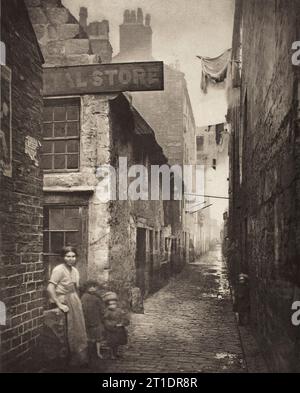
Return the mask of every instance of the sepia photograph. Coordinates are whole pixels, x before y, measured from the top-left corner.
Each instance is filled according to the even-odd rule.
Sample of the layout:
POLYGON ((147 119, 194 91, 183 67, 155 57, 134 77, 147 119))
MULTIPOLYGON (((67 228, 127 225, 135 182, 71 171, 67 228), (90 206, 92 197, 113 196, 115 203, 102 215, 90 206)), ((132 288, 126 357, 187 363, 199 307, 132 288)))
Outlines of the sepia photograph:
POLYGON ((159 388, 199 389, 203 374, 241 374, 300 373, 300 0, 1 0, 0 13, 0 374, 97 374, 100 379, 99 388, 127 390, 159 388))

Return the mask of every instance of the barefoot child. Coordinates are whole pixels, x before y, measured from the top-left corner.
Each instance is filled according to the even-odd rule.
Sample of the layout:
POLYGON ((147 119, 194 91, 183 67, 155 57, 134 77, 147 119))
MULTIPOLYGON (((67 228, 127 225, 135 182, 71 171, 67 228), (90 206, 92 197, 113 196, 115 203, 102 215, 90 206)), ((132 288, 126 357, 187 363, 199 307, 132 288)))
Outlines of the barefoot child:
POLYGON ((105 302, 106 308, 104 315, 104 323, 106 334, 107 345, 111 348, 111 356, 113 360, 120 356, 118 352, 119 346, 127 344, 127 331, 125 327, 129 325, 129 320, 125 312, 121 310, 118 306, 118 300, 117 295, 113 292, 107 292, 103 297, 103 301, 105 302))
POLYGON ((102 359, 101 348, 101 344, 104 340, 104 326, 103 322, 104 312, 104 306, 103 302, 98 293, 100 288, 99 284, 95 281, 87 281, 84 287, 84 293, 81 299, 85 320, 88 338, 89 343, 93 346, 96 344, 97 356, 102 359))

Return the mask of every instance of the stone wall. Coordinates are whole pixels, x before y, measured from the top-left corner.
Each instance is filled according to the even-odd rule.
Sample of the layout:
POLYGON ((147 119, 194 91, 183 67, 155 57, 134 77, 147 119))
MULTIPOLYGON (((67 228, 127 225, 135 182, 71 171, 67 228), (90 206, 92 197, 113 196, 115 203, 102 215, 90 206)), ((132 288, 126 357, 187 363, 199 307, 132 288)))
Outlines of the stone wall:
MULTIPOLYGON (((88 221, 86 255, 80 256, 79 265, 83 281, 88 277, 103 281, 107 280, 109 220, 108 205, 100 202, 95 193, 97 182, 96 172, 98 165, 110 163, 109 148, 110 142, 108 97, 104 95, 87 95, 79 97, 81 110, 80 117, 81 126, 80 135, 80 158, 79 171, 64 173, 55 173, 45 174, 44 179, 45 205, 51 205, 56 204, 65 205, 78 203, 88 208, 88 221), (88 259, 92 263, 87 263, 88 259)), ((107 61, 107 55, 111 57, 111 52, 108 36, 108 22, 104 23, 107 33, 105 39, 109 44, 107 48, 110 52, 104 53, 93 48, 92 42, 89 38, 84 28, 69 11, 62 4, 60 0, 27 0, 26 2, 34 29, 46 62, 45 66, 51 67, 55 66, 82 65, 102 62, 103 55, 107 61)), ((81 23, 83 17, 87 20, 87 10, 81 9, 81 23)))
MULTIPOLYGON (((176 67, 164 65, 164 91, 146 92, 132 92, 133 103, 154 131, 158 142, 162 147, 170 165, 196 164, 196 147, 195 124, 194 118, 184 74, 176 67)), ((152 31, 150 25, 150 16, 146 16, 144 25, 142 11, 138 9, 138 12, 125 10, 123 23, 120 27, 120 53, 113 58, 113 62, 142 61, 153 61, 152 52, 152 31)), ((189 257, 189 239, 195 243, 198 229, 197 215, 185 214, 186 207, 184 201, 178 203, 173 212, 173 233, 176 237, 181 249, 180 254, 185 255, 187 262, 189 257)))
POLYGON ((43 241, 42 172, 39 166, 39 150, 35 152, 33 147, 33 156, 26 154, 26 140, 38 144, 41 140, 42 99, 41 95, 42 83, 42 64, 43 60, 23 1, 5 1, 2 6, 1 27, 1 40, 6 44, 7 58, 7 65, 12 72, 12 177, 3 176, 0 171, 0 254, 1 258, 0 271, 0 298, 5 304, 7 308, 7 325, 1 331, 2 346, 1 351, 3 370, 14 370, 26 368, 26 364, 36 343, 42 323, 44 296, 44 268, 42 260, 43 241))
MULTIPOLYGON (((162 147, 170 165, 179 165, 183 167, 184 164, 196 165, 196 144, 195 125, 192 111, 186 87, 186 83, 183 73, 166 65, 164 69, 165 90, 160 92, 140 92, 132 94, 134 104, 155 132, 158 142, 162 147)), ((186 205, 183 201, 178 203, 175 220, 173 228, 175 234, 181 242, 182 251, 186 256, 188 262, 189 252, 189 240, 184 240, 185 237, 184 232, 193 242, 196 237, 195 227, 197 227, 196 214, 185 214, 186 205)))
MULTIPOLYGON (((154 232, 159 233, 164 231, 164 212, 162 200, 156 201, 147 200, 131 201, 117 201, 110 203, 110 211, 111 215, 110 219, 111 231, 109 251, 110 279, 111 285, 119 292, 124 293, 123 299, 129 299, 130 289, 136 286, 136 259, 137 237, 137 228, 142 228, 146 230, 145 265, 145 296, 153 290, 160 288, 160 275, 161 263, 164 259, 163 242, 163 236, 158 247, 154 247, 150 242, 149 230, 153 230, 153 243, 155 243, 154 232), (151 289, 150 278, 150 259, 153 258, 153 284, 151 289)), ((126 120, 122 114, 127 106, 128 113, 130 113, 129 103, 122 102, 118 99, 118 103, 112 101, 110 105, 111 109, 112 135, 112 153, 111 162, 114 167, 117 167, 119 157, 126 157, 128 161, 128 168, 132 165, 158 165, 164 158, 161 152, 161 157, 157 158, 151 151, 153 148, 145 136, 140 137, 137 122, 138 115, 136 112, 131 121, 127 118, 126 120), (142 162, 139 157, 143 157, 142 162)), ((151 129, 148 125, 148 134, 152 133, 151 129)))
MULTIPOLYGON (((44 175, 45 204, 69 205, 79 201, 79 193, 81 197, 80 204, 85 204, 88 208, 88 234, 87 255, 86 262, 79 260, 79 266, 83 281, 87 278, 109 283, 111 287, 119 293, 124 306, 129 306, 130 290, 135 286, 136 278, 135 258, 136 254, 136 231, 138 226, 149 228, 159 231, 164 231, 164 212, 162 201, 122 201, 102 202, 99 196, 97 168, 102 165, 111 165, 118 168, 118 157, 127 157, 129 166, 133 163, 134 157, 143 155, 153 159, 154 163, 158 163, 156 158, 151 155, 151 144, 155 145, 164 160, 161 149, 154 140, 150 141, 136 140, 134 115, 128 101, 123 94, 118 96, 112 95, 86 95, 81 97, 80 171, 68 173, 48 173, 44 175), (81 263, 86 263, 85 269, 81 263)), ((157 273, 156 277, 159 281, 160 263, 163 259, 160 250, 156 250, 154 257, 154 269, 157 273)), ((153 132, 148 125, 149 133, 153 132)), ((149 284, 146 291, 149 292, 149 284)), ((147 244, 147 254, 149 249, 147 244)), ((146 281, 148 280, 146 271, 146 281)))
POLYGON ((98 184, 97 169, 100 165, 109 165, 111 160, 110 153, 111 138, 110 134, 109 101, 110 97, 103 95, 85 95, 80 98, 81 112, 80 149, 80 160, 79 171, 60 173, 50 173, 44 175, 44 181, 45 203, 48 204, 58 203, 64 205, 70 204, 72 197, 75 203, 78 199, 77 195, 80 193, 82 201, 79 204, 85 203, 88 207, 88 234, 87 255, 85 263, 86 267, 82 271, 88 278, 92 278, 101 281, 106 281, 109 255, 108 254, 108 247, 110 227, 109 224, 109 204, 101 202, 96 194, 98 184))
POLYGON ((38 40, 45 59, 45 66, 76 65, 106 62, 110 62, 112 53, 108 35, 100 43, 89 39, 87 33, 68 9, 63 6, 60 0, 26 0, 29 14, 38 40))
MULTIPOLYGON (((271 369, 275 371, 299 371, 297 330, 291 323, 291 307, 299 292, 299 248, 296 244, 299 240, 299 217, 294 213, 299 203, 299 165, 298 144, 295 123, 295 106, 298 99, 296 92, 297 83, 291 59, 292 42, 296 40, 297 13, 299 13, 299 2, 290 0, 288 8, 285 1, 272 1, 264 2, 252 0, 243 3, 242 13, 243 23, 241 101, 237 115, 242 114, 240 125, 232 110, 233 137, 231 145, 231 185, 234 189, 230 212, 230 227, 234 227, 240 253, 240 262, 239 271, 249 272, 251 293, 251 324, 263 348, 271 369), (253 36, 260 38, 253 41, 253 36)), ((233 47, 238 44, 234 41, 233 47)))

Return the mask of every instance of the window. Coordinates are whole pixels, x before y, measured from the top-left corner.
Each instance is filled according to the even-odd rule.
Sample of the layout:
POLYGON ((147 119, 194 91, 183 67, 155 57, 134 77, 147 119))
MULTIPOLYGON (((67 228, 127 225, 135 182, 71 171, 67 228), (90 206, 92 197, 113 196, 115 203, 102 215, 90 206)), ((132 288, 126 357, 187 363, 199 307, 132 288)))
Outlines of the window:
POLYGON ((212 167, 215 171, 217 166, 217 161, 218 160, 214 159, 212 161, 212 167))
POLYGON ((62 248, 67 245, 74 246, 78 249, 82 242, 82 207, 46 207, 44 209, 44 239, 43 237, 44 253, 45 259, 49 266, 49 272, 54 266, 60 262, 60 256, 62 248))
POLYGON ((6 313, 6 308, 5 304, 1 301, 0 302, 0 326, 5 326, 6 324, 6 318, 7 320, 6 316, 7 312, 6 313))
POLYGON ((52 99, 44 101, 43 124, 42 164, 44 171, 52 172, 73 171, 79 169, 80 133, 80 103, 79 99, 61 99, 57 100, 52 99))
POLYGON ((4 42, 0 41, 0 65, 4 65, 5 67, 6 63, 6 47, 4 42))

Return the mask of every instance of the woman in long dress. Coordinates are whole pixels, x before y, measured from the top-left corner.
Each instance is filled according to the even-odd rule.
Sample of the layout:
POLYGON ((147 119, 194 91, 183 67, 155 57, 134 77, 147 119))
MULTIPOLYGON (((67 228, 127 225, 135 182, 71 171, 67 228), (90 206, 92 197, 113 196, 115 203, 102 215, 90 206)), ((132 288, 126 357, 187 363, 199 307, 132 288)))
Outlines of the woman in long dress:
POLYGON ((76 264, 77 252, 74 247, 64 247, 62 254, 64 259, 64 263, 58 265, 53 269, 47 290, 51 301, 56 304, 61 311, 67 314, 67 335, 70 354, 70 366, 77 366, 87 364, 88 360, 87 351, 87 335, 81 301, 77 293, 79 285, 79 271, 73 266, 76 264))

